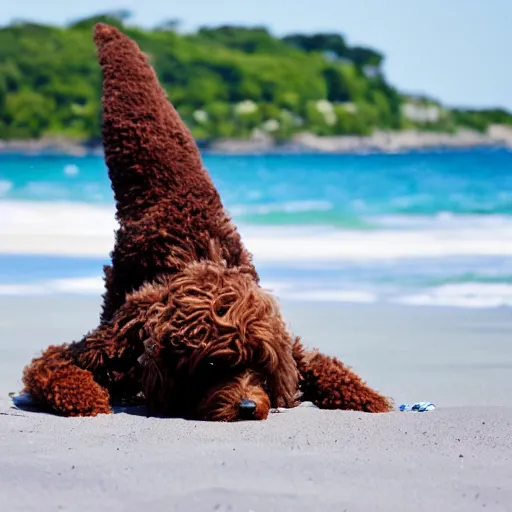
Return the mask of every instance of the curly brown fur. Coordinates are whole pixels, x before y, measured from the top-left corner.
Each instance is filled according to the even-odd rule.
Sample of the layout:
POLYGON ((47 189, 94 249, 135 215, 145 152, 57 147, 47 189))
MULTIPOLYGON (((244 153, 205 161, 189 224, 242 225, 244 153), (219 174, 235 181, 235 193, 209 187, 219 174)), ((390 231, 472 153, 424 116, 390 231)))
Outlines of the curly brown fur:
POLYGON ((103 133, 106 161, 116 201, 119 227, 110 265, 104 268, 106 289, 100 325, 77 342, 48 349, 24 370, 24 389, 46 408, 63 415, 93 415, 109 412, 112 400, 132 401, 142 393, 151 412, 179 417, 220 421, 266 418, 272 407, 294 407, 301 397, 322 407, 377 412, 389 411, 391 404, 338 360, 307 350, 288 332, 275 299, 261 287, 250 253, 245 249, 202 162, 194 140, 165 95, 147 59, 134 42, 114 28, 99 23, 94 31, 104 78, 103 133))
POLYGON ((125 294, 163 274, 172 274, 188 263, 206 258, 212 238, 219 243, 222 256, 229 266, 247 266, 257 279, 251 256, 243 246, 236 228, 224 210, 220 197, 203 165, 194 139, 167 98, 147 58, 139 49, 135 42, 110 26, 99 24, 95 30, 94 38, 98 51, 98 57, 103 73, 103 137, 106 163, 116 202, 117 216, 120 225, 112 255, 112 268, 106 269, 106 282, 107 288, 102 319, 107 321, 124 300, 125 294))
POLYGON ((374 413, 391 411, 393 407, 392 401, 373 390, 353 371, 336 358, 324 355, 317 351, 307 352, 297 338, 294 344, 293 352, 295 360, 301 376, 302 401, 311 401, 320 408, 352 410, 374 413))
POLYGON ((143 366, 142 387, 151 411, 169 415, 210 419, 230 419, 233 413, 228 411, 227 404, 232 410, 243 398, 253 400, 257 405, 262 401, 267 402, 265 417, 269 407, 292 406, 297 392, 298 374, 291 348, 291 339, 280 316, 277 305, 272 296, 260 288, 250 273, 243 273, 218 262, 209 261, 192 264, 180 273, 155 285, 144 286, 130 297, 130 301, 147 302, 146 296, 157 291, 160 297, 151 297, 151 305, 144 320, 145 350, 140 362, 143 366))
POLYGON ((43 406, 59 414, 67 416, 95 415, 110 412, 109 393, 95 381, 92 373, 75 365, 72 360, 67 346, 50 346, 41 357, 33 360, 31 365, 26 368, 23 375, 24 388, 29 391, 33 398, 43 406))

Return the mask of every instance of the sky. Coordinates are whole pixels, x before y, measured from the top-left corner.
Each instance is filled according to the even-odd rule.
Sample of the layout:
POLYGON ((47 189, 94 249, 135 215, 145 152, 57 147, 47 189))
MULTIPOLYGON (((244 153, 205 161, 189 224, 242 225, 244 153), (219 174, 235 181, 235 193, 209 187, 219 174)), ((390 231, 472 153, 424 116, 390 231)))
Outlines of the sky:
POLYGON ((134 13, 130 23, 150 27, 170 19, 180 19, 185 30, 192 30, 199 26, 225 24, 264 25, 277 35, 295 32, 310 33, 323 31, 343 34, 349 43, 374 47, 386 55, 385 72, 389 81, 405 93, 425 93, 451 107, 504 107, 512 112, 512 60, 508 53, 512 46, 512 0, 256 0, 186 0, 182 2, 155 0, 89 0, 85 2, 66 0, 0 0, 0 25, 5 25, 15 18, 60 25, 81 18, 111 10, 128 9, 134 13))

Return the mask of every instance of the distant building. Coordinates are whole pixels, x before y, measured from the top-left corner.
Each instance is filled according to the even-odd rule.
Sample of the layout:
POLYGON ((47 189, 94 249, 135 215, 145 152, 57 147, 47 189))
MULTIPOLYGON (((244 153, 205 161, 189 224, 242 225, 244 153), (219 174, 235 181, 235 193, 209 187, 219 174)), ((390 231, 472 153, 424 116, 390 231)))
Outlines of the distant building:
POLYGON ((343 102, 338 104, 345 109, 348 113, 355 114, 357 113, 357 106, 352 102, 343 102))
POLYGON ((369 78, 376 78, 380 76, 381 76, 381 70, 379 66, 367 65, 363 67, 363 71, 366 77, 369 78))
POLYGON ((410 120, 410 121, 422 124, 439 122, 442 116, 442 109, 437 105, 430 105, 422 104, 412 101, 407 101, 402 106, 402 113, 406 119, 410 120))
POLYGON ((325 59, 330 62, 336 62, 340 64, 353 64, 353 61, 345 57, 340 57, 336 52, 329 50, 325 50, 321 53, 325 59))

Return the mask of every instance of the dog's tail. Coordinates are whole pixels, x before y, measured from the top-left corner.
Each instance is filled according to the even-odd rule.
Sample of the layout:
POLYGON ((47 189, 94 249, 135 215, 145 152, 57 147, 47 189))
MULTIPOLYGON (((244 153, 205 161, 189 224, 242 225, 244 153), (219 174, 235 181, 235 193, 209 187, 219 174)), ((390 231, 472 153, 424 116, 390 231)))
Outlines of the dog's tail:
POLYGON ((192 135, 167 97, 147 57, 133 40, 112 26, 100 23, 95 26, 94 36, 99 62, 103 71, 102 127, 105 158, 117 205, 117 214, 120 222, 139 219, 147 209, 166 200, 178 197, 182 200, 189 195, 193 203, 207 205, 212 209, 216 209, 218 214, 222 212, 222 204, 209 175, 203 167, 201 157, 192 135))
POLYGON ((211 248, 217 247, 218 256, 230 267, 244 267, 258 280, 251 254, 245 249, 238 232, 224 208, 219 195, 208 173, 203 166, 200 154, 192 135, 167 97, 147 57, 133 40, 114 27, 104 24, 96 24, 94 38, 103 75, 102 124, 105 158, 116 202, 117 216, 120 226, 112 256, 113 267, 105 269, 107 291, 102 319, 107 321, 124 300, 126 293, 163 274, 173 274, 188 262, 214 258, 211 248))

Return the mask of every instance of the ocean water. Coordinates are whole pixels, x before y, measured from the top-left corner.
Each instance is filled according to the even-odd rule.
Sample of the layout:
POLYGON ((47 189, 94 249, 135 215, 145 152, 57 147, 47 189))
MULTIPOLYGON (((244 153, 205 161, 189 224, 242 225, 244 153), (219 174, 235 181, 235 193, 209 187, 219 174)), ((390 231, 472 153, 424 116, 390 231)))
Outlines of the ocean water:
MULTIPOLYGON (((274 155, 240 156, 204 155, 204 162, 253 255, 264 284, 282 298, 299 300, 364 302, 392 302, 401 304, 470 307, 512 307, 512 151, 481 149, 468 151, 413 152, 404 154, 340 155, 274 155)), ((108 240, 116 227, 113 199, 104 161, 99 157, 0 155, 0 294, 102 293, 102 265, 109 260, 107 245, 94 245, 96 239, 108 240), (42 251, 39 245, 46 236, 53 241, 71 236, 82 240, 72 257, 61 254, 58 245, 42 251)))

